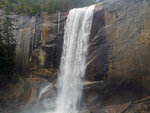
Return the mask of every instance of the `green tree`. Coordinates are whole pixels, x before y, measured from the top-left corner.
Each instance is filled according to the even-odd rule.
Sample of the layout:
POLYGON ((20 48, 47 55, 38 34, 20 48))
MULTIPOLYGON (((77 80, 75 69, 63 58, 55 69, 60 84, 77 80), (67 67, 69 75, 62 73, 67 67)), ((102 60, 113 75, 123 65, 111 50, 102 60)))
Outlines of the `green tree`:
POLYGON ((11 8, 11 11, 15 11, 15 13, 20 14, 26 14, 31 16, 34 15, 39 15, 43 12, 45 12, 50 13, 48 14, 54 13, 58 11, 66 11, 72 8, 81 7, 82 7, 95 3, 94 0, 7 0, 9 2, 6 2, 6 0, 2 0, 0 2, 0 8, 2 8, 6 6, 7 5, 9 5, 9 8, 11 8))
POLYGON ((0 41, 2 41, 3 37, 2 33, 3 31, 2 23, 2 19, 0 17, 0 41))
POLYGON ((3 84, 8 83, 6 82, 11 82, 14 78, 14 80, 17 80, 13 77, 17 75, 13 73, 16 73, 15 68, 15 51, 16 41, 15 41, 13 32, 14 30, 14 26, 12 20, 13 19, 9 17, 9 9, 7 9, 5 15, 4 13, 4 18, 0 20, 0 83, 3 84))

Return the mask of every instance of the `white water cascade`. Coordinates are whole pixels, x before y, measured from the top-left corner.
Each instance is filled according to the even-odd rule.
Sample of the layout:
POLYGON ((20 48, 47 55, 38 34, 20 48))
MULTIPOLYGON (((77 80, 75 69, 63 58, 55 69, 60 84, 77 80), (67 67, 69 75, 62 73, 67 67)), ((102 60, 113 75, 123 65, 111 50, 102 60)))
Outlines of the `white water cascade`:
POLYGON ((82 92, 83 85, 82 83, 82 79, 84 78, 86 66, 86 59, 87 55, 89 38, 91 31, 92 20, 93 20, 94 5, 84 8, 72 9, 69 13, 66 23, 64 37, 63 52, 61 60, 60 71, 60 73, 58 79, 58 87, 59 85, 58 92, 58 96, 56 102, 56 112, 54 113, 78 113, 78 105, 80 105, 80 103, 82 92))
MULTIPOLYGON (((91 33, 91 27, 93 18, 93 14, 95 5, 83 8, 73 9, 69 12, 65 27, 64 39, 63 50, 60 67, 60 72, 58 76, 57 87, 58 85, 58 96, 54 95, 54 97, 42 98, 47 96, 45 95, 46 96, 43 95, 49 91, 53 91, 53 86, 55 85, 51 84, 45 85, 46 86, 40 88, 40 90, 37 101, 36 101, 35 105, 34 105, 30 107, 30 103, 29 101, 29 105, 27 104, 20 113, 78 113, 79 111, 80 102, 82 93, 83 85, 83 79, 85 74, 86 66, 86 62, 88 47, 89 37, 91 33)), ((34 100, 34 97, 31 101, 34 100)))

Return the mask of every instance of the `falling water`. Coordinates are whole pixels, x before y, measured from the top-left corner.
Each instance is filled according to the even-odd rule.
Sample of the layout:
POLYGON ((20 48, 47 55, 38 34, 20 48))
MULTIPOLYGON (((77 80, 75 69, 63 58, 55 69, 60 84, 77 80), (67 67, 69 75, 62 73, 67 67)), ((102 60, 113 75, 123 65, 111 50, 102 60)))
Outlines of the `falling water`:
MULTIPOLYGON (((44 94, 48 92, 48 91, 52 91, 53 93, 53 84, 49 84, 42 88, 41 89, 37 100, 33 106, 30 106, 30 103, 23 107, 23 110, 19 113, 78 113, 82 92, 83 84, 82 84, 85 73, 86 65, 86 59, 87 55, 89 38, 91 30, 92 21, 93 19, 94 5, 91 6, 83 8, 74 9, 70 11, 66 22, 64 37, 63 52, 61 60, 60 68, 60 72, 58 76, 58 96, 55 95, 49 98, 47 97, 43 99, 44 94), (55 101, 55 96, 56 96, 56 100, 55 101)), ((32 98, 31 101, 32 103, 32 98)))
POLYGON ((94 8, 95 6, 93 5, 88 7, 82 8, 74 9, 70 11, 66 22, 64 37, 63 52, 61 60, 60 71, 60 73, 58 79, 58 87, 59 85, 58 92, 58 96, 56 102, 56 113, 78 113, 78 105, 80 105, 80 103, 82 92, 82 87, 83 87, 82 83, 82 79, 84 78, 86 66, 86 60, 88 48, 88 44, 91 28, 93 17, 94 8))

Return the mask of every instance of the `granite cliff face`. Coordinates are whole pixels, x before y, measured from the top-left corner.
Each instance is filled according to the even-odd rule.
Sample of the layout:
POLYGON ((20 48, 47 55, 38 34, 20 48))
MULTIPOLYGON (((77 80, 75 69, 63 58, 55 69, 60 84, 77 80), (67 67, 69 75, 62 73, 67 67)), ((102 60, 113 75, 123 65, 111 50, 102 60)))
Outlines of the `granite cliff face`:
POLYGON ((88 75, 90 79, 91 78, 93 74, 93 78, 91 79, 100 80, 104 78, 102 77, 107 78, 107 76, 111 78, 117 78, 129 80, 136 82, 140 84, 146 89, 150 91, 149 85, 150 81, 149 82, 150 72, 150 17, 150 2, 145 0, 131 0, 133 1, 125 0, 116 0, 116 1, 112 3, 108 2, 103 3, 103 11, 96 11, 95 15, 93 22, 92 39, 89 50, 91 51, 89 55, 89 56, 93 55, 94 56, 88 58, 93 60, 89 60, 90 64, 89 65, 89 69, 88 71, 92 69, 93 67, 92 73, 88 75))
MULTIPOLYGON (((150 11, 149 4, 150 4, 148 0, 131 0, 133 1, 125 0, 118 0, 111 2, 105 1, 107 2, 97 4, 95 10, 92 27, 91 36, 89 47, 89 51, 87 73, 87 79, 91 81, 98 81, 108 77, 114 77, 126 79, 134 79, 141 82, 140 83, 145 86, 148 86, 149 81, 150 69, 150 38, 150 11)), ((42 69, 59 69, 60 58, 62 50, 63 36, 65 21, 68 13, 59 13, 49 16, 44 14, 40 17, 36 17, 20 16, 14 15, 16 28, 15 35, 18 43, 16 48, 17 62, 17 66, 20 71, 24 72, 42 69)))
POLYGON ((12 16, 14 19, 14 23, 16 28, 15 33, 15 37, 17 41, 16 52, 16 65, 18 70, 24 74, 28 74, 25 72, 28 72, 32 70, 37 70, 42 68, 43 69, 58 68, 59 66, 61 54, 62 51, 63 35, 65 20, 67 16, 67 13, 60 13, 56 14, 49 16, 46 14, 42 14, 42 16, 40 17, 32 17, 24 16, 12 15, 12 16))
MULTIPOLYGON (((131 109, 134 111, 130 102, 134 102, 134 101, 149 95, 150 89, 150 83, 149 79, 150 75, 150 45, 149 47, 150 41, 150 0, 116 0, 111 2, 107 1, 102 4, 103 9, 101 10, 97 10, 100 8, 101 4, 97 4, 94 15, 93 22, 89 52, 88 62, 87 75, 88 80, 93 81, 99 81, 104 80, 104 82, 95 84, 95 82, 90 86, 86 88, 84 93, 86 98, 86 100, 88 110, 84 113, 121 113, 131 105, 131 109)), ((144 113, 148 111, 141 107, 137 110, 140 113, 144 113)), ((140 104, 134 106, 145 106, 146 108, 150 105, 143 105, 142 102, 140 104)), ((126 112, 131 112, 131 111, 127 110, 126 112)))
MULTIPOLYGON (((86 78, 89 82, 85 83, 84 92, 84 97, 83 99, 88 109, 84 113, 120 113, 129 107, 130 108, 124 112, 129 113, 137 106, 142 104, 139 103, 146 103, 150 100, 146 98, 146 101, 140 101, 137 103, 131 103, 137 100, 143 98, 149 95, 150 91, 150 0, 112 0, 111 2, 107 0, 103 2, 96 5, 94 15, 89 45, 89 53, 88 57, 86 74, 86 78)), ((52 15, 42 14, 42 17, 33 17, 13 15, 14 21, 16 27, 15 36, 17 40, 16 54, 17 60, 16 65, 18 70, 24 74, 30 77, 36 75, 43 77, 55 82, 59 68, 60 61, 62 50, 63 36, 65 21, 67 17, 67 12, 65 13, 59 13, 52 15)), ((138 109, 144 109, 143 107, 138 109)))

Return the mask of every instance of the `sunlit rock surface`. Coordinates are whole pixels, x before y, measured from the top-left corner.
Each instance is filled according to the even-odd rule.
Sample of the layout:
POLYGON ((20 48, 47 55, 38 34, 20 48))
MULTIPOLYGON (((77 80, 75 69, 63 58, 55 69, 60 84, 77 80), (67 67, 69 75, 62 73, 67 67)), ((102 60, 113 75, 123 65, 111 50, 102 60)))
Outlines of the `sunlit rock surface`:
MULTIPOLYGON (((106 111, 111 109, 112 113, 119 108, 123 108, 118 111, 126 110, 125 113, 134 113, 134 108, 139 105, 137 110, 139 111, 143 109, 147 106, 146 109, 149 108, 148 101, 149 103, 149 99, 145 99, 134 104, 133 102, 149 95, 150 89, 150 0, 106 0, 106 2, 100 3, 96 5, 95 10, 89 45, 89 53, 88 57, 86 75, 85 79, 89 81, 84 84, 84 97, 83 99, 86 105, 85 109, 86 113, 105 113, 104 110, 106 111)), ((17 63, 18 70, 22 71, 25 75, 29 72, 31 74, 27 76, 33 77, 36 75, 43 78, 47 78, 52 81, 55 82, 57 76, 57 72, 59 68, 60 60, 62 49, 64 27, 67 13, 59 13, 52 15, 48 15, 44 14, 40 17, 33 17, 13 15, 12 17, 16 20, 14 22, 16 26, 15 36, 18 42, 16 47, 17 63)), ((26 90, 29 88, 25 88, 24 92, 27 92, 27 100, 32 99, 31 92, 34 94, 34 91, 26 90)), ((19 90, 21 92, 17 94, 22 96, 24 90, 19 90)), ((8 105, 10 99, 4 99, 8 105)), ((1 101, 3 100, 1 96, 1 101)), ((57 88, 57 84, 56 87, 53 89, 57 88)), ((28 101, 24 101, 25 103, 28 101)))
MULTIPOLYGON (((89 45, 89 54, 88 58, 86 76, 88 80, 93 81, 98 81, 108 77, 114 77, 126 79, 133 79, 139 81, 145 88, 149 89, 148 85, 149 81, 150 69, 150 43, 149 39, 150 35, 150 8, 148 0, 131 0, 133 1, 125 0, 117 0, 110 2, 106 0, 106 2, 102 2, 96 5, 91 33, 91 37, 89 45)), ((46 68, 46 69, 55 68, 55 70, 59 69, 60 59, 62 50, 63 36, 65 21, 68 13, 58 13, 50 16, 44 14, 40 17, 36 17, 18 16, 14 15, 16 28, 15 35, 18 43, 16 48, 17 64, 18 69, 23 72, 35 71, 36 70, 46 68)))
MULTIPOLYGON (((147 0, 131 0, 133 1, 125 0, 115 0, 118 2, 109 3, 111 2, 105 3, 105 1, 102 5, 103 7, 102 11, 96 11, 95 16, 95 20, 93 23, 93 31, 92 33, 89 51, 90 51, 89 58, 89 68, 86 70, 91 74, 87 74, 89 79, 92 80, 100 80, 104 78, 107 78, 107 76, 111 78, 115 77, 118 78, 134 80, 149 90, 149 86, 150 68, 150 16, 150 2, 147 0), (96 33, 94 32, 97 31, 96 33)), ((97 10, 99 7, 99 5, 97 5, 97 10)))
POLYGON ((67 14, 63 13, 59 13, 57 14, 56 14, 49 16, 46 14, 42 14, 42 16, 40 17, 32 17, 24 16, 12 15, 13 19, 14 17, 15 31, 15 37, 17 41, 16 52, 16 56, 17 60, 16 65, 18 70, 25 74, 31 70, 37 70, 40 68, 44 68, 48 69, 53 68, 58 68, 59 66, 62 49, 63 38, 63 34, 65 21, 67 14))
MULTIPOLYGON (((102 108, 107 108, 107 106, 113 106, 127 103, 131 101, 132 102, 141 98, 148 96, 148 92, 150 92, 150 78, 149 80, 150 74, 150 15, 150 0, 116 0, 111 2, 107 1, 102 4, 98 4, 95 10, 93 25, 93 29, 92 31, 90 44, 89 51, 87 74, 87 79, 90 81, 99 81, 104 79, 104 83, 91 88, 86 90, 85 91, 87 107, 89 113, 107 113, 102 111, 101 112, 102 108), (97 10, 101 5, 103 9, 101 11, 97 10)), ((111 108, 110 113, 119 113, 111 108)))

